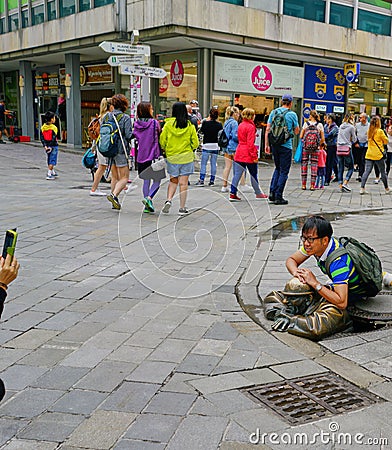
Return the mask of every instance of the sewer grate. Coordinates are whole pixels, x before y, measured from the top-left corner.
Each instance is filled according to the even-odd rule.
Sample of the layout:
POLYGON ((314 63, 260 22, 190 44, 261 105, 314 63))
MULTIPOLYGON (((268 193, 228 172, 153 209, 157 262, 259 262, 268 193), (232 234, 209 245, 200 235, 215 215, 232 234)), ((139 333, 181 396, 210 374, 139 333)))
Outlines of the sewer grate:
POLYGON ((378 397, 359 388, 336 375, 329 373, 322 375, 298 378, 281 382, 248 388, 242 390, 254 400, 260 402, 281 416, 291 424, 301 424, 338 414, 359 409, 382 400, 378 397))

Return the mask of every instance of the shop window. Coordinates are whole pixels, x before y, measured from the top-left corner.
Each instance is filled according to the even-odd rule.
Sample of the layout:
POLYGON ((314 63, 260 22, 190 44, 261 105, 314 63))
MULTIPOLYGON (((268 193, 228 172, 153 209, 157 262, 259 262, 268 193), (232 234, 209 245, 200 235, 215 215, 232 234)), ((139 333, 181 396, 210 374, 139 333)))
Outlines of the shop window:
POLYGON ((105 5, 114 3, 114 0, 94 0, 94 7, 98 7, 103 6, 105 5))
POLYGON ((75 14, 75 0, 60 0, 60 17, 63 17, 75 14))
POLYGON ((89 10, 90 8, 90 0, 79 0, 79 10, 80 12, 89 10))
POLYGON ((159 67, 163 68, 167 73, 166 77, 159 80, 159 95, 157 104, 155 109, 155 113, 163 117, 171 116, 172 105, 177 101, 188 103, 193 99, 198 99, 197 82, 198 73, 197 52, 185 52, 179 53, 159 55, 159 67))
POLYGON ((55 20, 57 17, 56 7, 56 3, 55 1, 51 1, 47 3, 47 12, 48 20, 55 20))
POLYGON ((360 0, 360 3, 364 3, 383 8, 390 10, 391 8, 391 2, 386 1, 382 0, 360 0))
POLYGON ((32 25, 36 25, 44 22, 44 5, 38 5, 40 6, 33 7, 32 10, 32 25))
POLYGON ((217 0, 217 1, 233 4, 237 5, 244 6, 244 0, 217 0))
POLYGON ((5 32, 5 18, 1 18, 0 21, 0 34, 4 34, 5 32))
POLYGON ((18 29, 19 27, 19 20, 17 12, 16 14, 9 15, 9 31, 14 31, 18 29))
POLYGON ((391 17, 384 15, 363 10, 359 9, 358 14, 358 29, 376 34, 385 35, 391 35, 391 17))
POLYGON ((285 0, 284 5, 283 14, 315 21, 321 22, 325 22, 325 2, 322 0, 304 0, 300 2, 297 0, 285 0))
POLYGON ((22 28, 26 28, 30 25, 29 24, 28 10, 22 10, 21 17, 22 28))
POLYGON ((330 24, 335 25, 341 26, 349 28, 353 28, 353 8, 347 6, 335 4, 336 3, 331 3, 330 8, 330 24))

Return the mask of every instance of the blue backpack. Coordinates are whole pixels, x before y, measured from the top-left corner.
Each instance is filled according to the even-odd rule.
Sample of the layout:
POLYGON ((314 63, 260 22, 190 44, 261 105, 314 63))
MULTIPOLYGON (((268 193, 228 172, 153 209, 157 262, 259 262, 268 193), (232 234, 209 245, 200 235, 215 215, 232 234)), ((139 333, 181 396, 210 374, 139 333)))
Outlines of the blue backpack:
POLYGON ((100 132, 99 136, 97 140, 97 147, 99 151, 104 157, 111 158, 115 157, 118 153, 119 149, 120 132, 118 122, 124 114, 118 114, 118 119, 111 113, 107 113, 102 120, 100 127, 100 132))
POLYGON ((82 159, 82 164, 85 168, 89 169, 93 169, 95 167, 96 163, 96 155, 93 151, 92 148, 89 148, 85 153, 82 159))

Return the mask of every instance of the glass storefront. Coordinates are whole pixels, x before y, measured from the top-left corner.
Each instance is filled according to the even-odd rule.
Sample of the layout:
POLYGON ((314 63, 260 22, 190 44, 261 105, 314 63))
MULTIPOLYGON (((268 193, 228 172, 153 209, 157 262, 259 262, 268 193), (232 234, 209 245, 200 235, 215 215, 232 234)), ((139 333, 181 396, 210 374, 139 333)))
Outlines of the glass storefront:
POLYGON ((371 75, 364 74, 359 76, 359 83, 349 83, 348 102, 348 110, 355 113, 365 112, 369 115, 391 116, 391 77, 379 75, 371 75))
POLYGON ((193 99, 198 99, 197 83, 198 69, 197 51, 185 52, 169 54, 164 54, 159 56, 159 67, 164 69, 167 73, 166 77, 159 80, 159 91, 157 104, 155 113, 166 117, 171 115, 172 105, 177 101, 188 103, 193 99))

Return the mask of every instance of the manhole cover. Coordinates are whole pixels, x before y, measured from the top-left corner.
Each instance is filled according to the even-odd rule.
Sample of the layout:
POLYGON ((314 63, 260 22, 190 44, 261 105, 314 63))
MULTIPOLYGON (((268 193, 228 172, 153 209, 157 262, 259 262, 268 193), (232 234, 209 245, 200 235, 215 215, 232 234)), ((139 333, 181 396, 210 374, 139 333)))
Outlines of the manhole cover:
POLYGON ((269 408, 282 417, 291 424, 301 424, 338 414, 359 409, 380 401, 379 397, 359 388, 334 374, 329 373, 324 375, 305 377, 244 389, 243 392, 247 393, 252 399, 262 403, 269 408))

